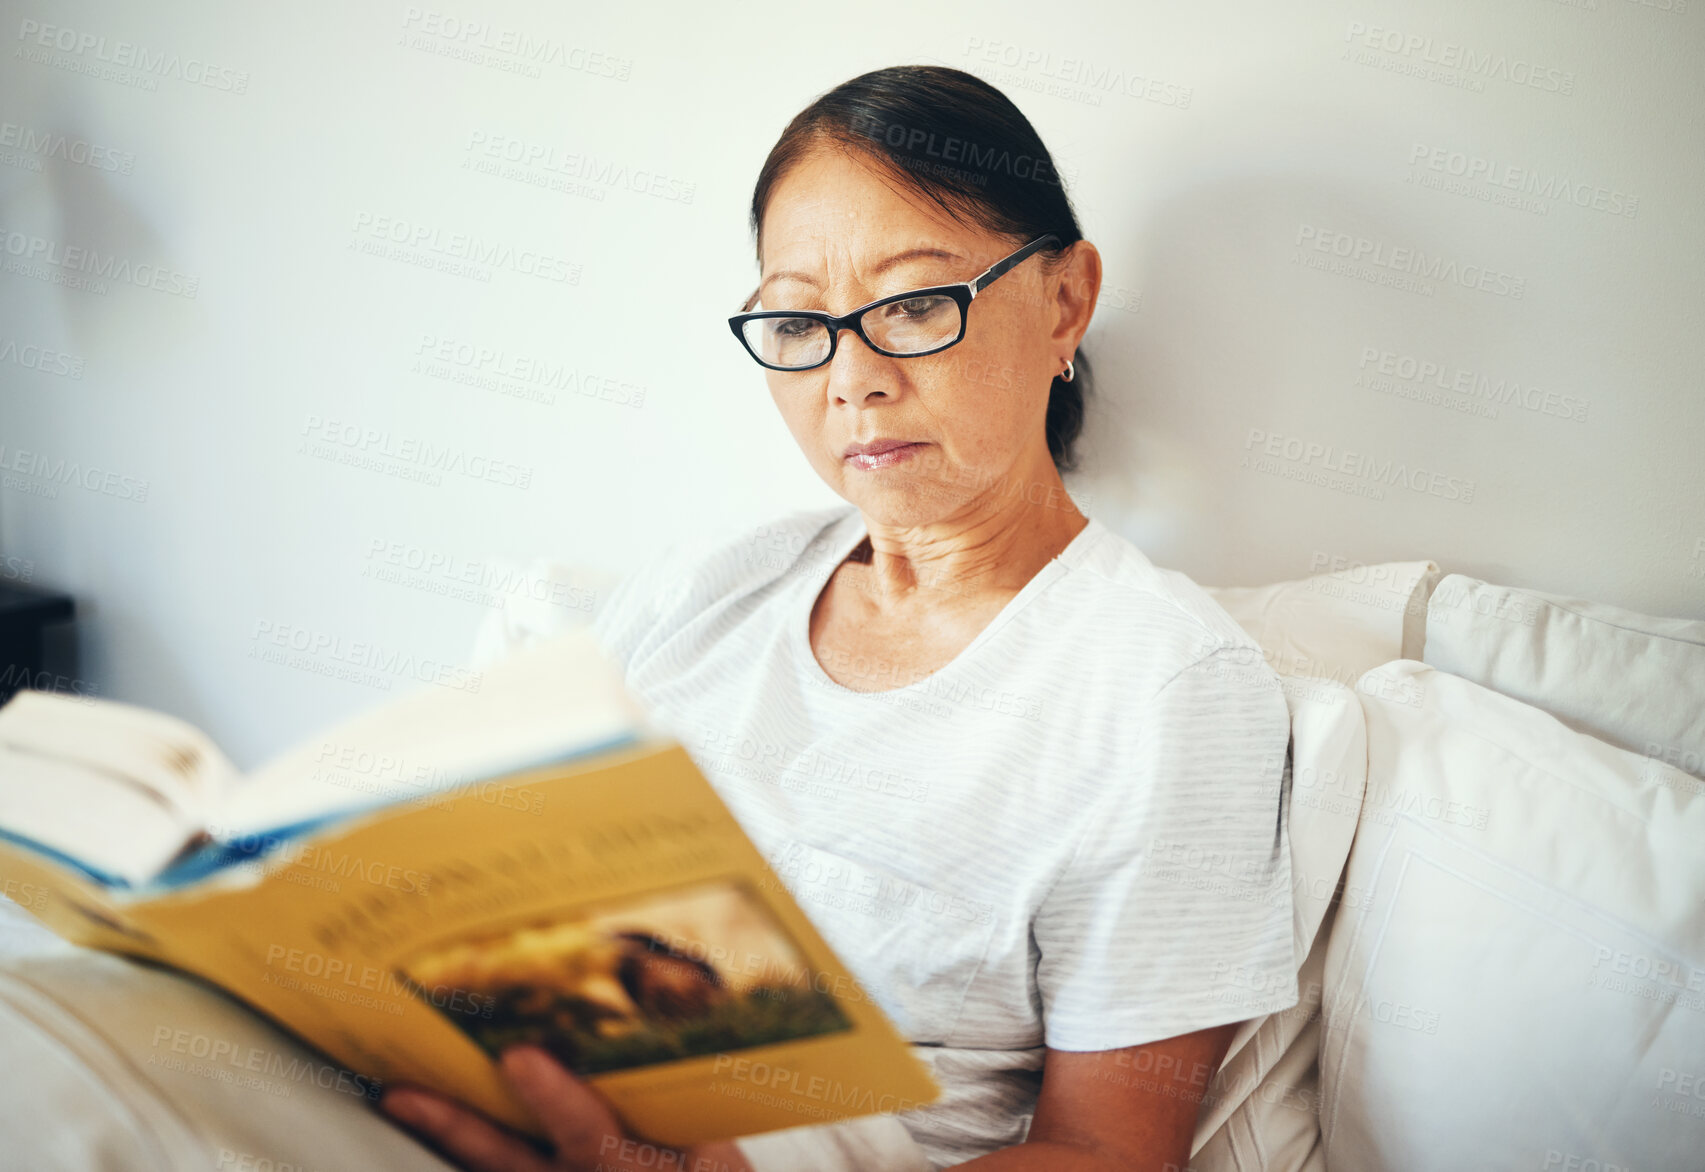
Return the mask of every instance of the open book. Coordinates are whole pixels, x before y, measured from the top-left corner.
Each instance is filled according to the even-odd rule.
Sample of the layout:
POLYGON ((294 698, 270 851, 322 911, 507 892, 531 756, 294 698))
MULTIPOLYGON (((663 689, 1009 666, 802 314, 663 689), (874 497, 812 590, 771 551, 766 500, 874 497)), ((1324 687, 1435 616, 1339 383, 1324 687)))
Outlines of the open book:
POLYGON ((315 737, 244 777, 205 735, 180 720, 123 703, 24 690, 0 709, 0 877, 4 890, 67 940, 183 969, 220 986, 371 1080, 415 1082, 457 1097, 524 1132, 545 1135, 506 1089, 493 1060, 505 1045, 532 1040, 593 1082, 637 1133, 681 1145, 924 1105, 939 1093, 927 1070, 831 951, 680 745, 652 731, 585 629, 575 629, 485 670, 475 692, 427 687, 315 737))

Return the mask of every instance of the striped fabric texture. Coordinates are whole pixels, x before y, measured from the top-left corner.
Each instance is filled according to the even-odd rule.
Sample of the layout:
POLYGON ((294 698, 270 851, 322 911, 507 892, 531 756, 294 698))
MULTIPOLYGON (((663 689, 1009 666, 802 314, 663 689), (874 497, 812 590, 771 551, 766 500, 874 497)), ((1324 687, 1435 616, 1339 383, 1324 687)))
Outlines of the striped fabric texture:
MULTIPOLYGON (((737 535, 671 547, 628 575, 600 606, 593 629, 659 727, 682 743, 853 975, 933 1069, 945 1093, 937 1103, 896 1115, 936 1168, 1023 1141, 1034 1110, 1045 1048, 1088 1052, 1128 1047, 1284 1009, 1297 1002, 1288 845, 1283 831, 1281 781, 1290 723, 1278 679, 1248 635, 1187 575, 1155 567, 1137 547, 1094 519, 949 663, 926 678, 881 692, 852 691, 830 678, 809 647, 809 614, 829 576, 866 534, 856 508, 805 510, 737 535)), ((854 670, 880 675, 885 665, 875 657, 854 670)))

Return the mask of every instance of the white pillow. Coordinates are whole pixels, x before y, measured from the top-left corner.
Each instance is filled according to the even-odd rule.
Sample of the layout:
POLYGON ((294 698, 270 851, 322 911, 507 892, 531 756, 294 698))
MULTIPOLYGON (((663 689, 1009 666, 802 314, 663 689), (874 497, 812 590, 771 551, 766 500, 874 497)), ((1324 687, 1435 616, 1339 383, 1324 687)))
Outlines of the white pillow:
POLYGON ((476 630, 469 666, 476 670, 561 631, 590 623, 609 592, 622 579, 619 574, 590 566, 544 558, 527 561, 492 557, 495 578, 507 585, 502 592, 503 606, 486 613, 476 630))
POLYGON ((1578 730, 1705 778, 1705 622, 1649 616, 1613 606, 1495 585, 1454 573, 1440 581, 1428 605, 1424 657, 1427 663, 1543 709, 1578 730))
POLYGON ((1705 783, 1570 729, 1543 711, 1457 676, 1405 659, 1369 672, 1358 687, 1367 720, 1369 783, 1344 882, 1365 896, 1359 908, 1341 907, 1328 944, 1321 1067, 1322 1125, 1327 1166, 1364 1172, 1480 1169, 1697 1169, 1705 1144, 1705 783))
POLYGON ((1427 596, 1440 575, 1439 567, 1429 560, 1350 566, 1308 578, 1256 587, 1209 587, 1205 589, 1262 648, 1270 666, 1281 676, 1326 677, 1351 688, 1362 674, 1374 667, 1401 657, 1419 657, 1425 626, 1427 596))

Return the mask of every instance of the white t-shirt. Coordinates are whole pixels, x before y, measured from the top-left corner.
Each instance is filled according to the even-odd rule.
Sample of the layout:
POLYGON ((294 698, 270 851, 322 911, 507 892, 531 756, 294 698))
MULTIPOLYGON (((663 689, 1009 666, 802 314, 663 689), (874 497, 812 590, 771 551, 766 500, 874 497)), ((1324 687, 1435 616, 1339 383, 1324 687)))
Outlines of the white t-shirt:
MULTIPOLYGON (((1280 1010, 1297 1003, 1289 865, 1281 781, 1290 723, 1278 681, 1247 634, 1185 574, 1156 568, 1135 546, 1094 519, 949 663, 925 679, 887 692, 856 692, 831 680, 809 647, 809 614, 830 573, 866 535, 861 514, 845 506, 802 512, 709 547, 677 547, 631 574, 600 608, 593 628, 661 729, 679 739, 841 959, 934 1071, 944 1097, 898 1118, 938 1168, 1023 1141, 1034 1109, 1045 1046, 1079 1052, 1127 1047, 1280 1010)), ((880 675, 881 663, 850 666, 880 675)))

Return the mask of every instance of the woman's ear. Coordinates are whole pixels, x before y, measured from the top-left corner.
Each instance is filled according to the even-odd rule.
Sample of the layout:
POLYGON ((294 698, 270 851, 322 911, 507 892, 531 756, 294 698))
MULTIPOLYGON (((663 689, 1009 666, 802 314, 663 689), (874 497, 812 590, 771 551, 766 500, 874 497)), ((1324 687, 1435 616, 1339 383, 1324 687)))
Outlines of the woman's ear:
POLYGON ((1051 337, 1061 353, 1071 354, 1075 353, 1092 319, 1102 281, 1102 264, 1098 249, 1087 240, 1078 240, 1066 253, 1064 265, 1055 271, 1054 300, 1058 314, 1057 323, 1051 337))

